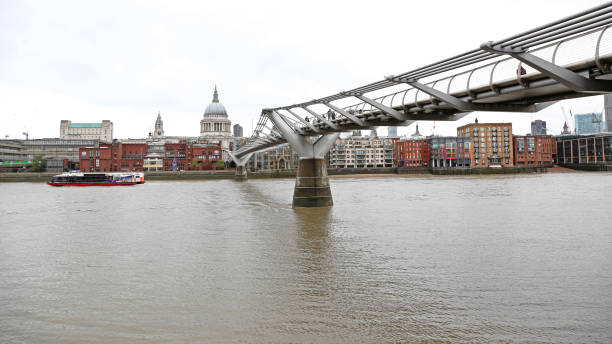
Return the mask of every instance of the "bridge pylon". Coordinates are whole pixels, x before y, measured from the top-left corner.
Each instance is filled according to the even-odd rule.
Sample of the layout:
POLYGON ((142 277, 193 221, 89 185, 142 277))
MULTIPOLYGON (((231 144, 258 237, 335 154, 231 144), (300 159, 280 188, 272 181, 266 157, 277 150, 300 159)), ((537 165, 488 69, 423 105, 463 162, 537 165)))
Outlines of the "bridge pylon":
POLYGON ((240 157, 240 158, 235 156, 235 155, 228 151, 228 153, 236 165, 234 180, 239 181, 243 181, 248 179, 246 164, 249 160, 253 153, 250 153, 244 156, 240 157))
POLYGON ((298 155, 299 157, 294 194, 292 203, 293 207, 325 207, 334 205, 327 170, 327 165, 325 159, 325 155, 331 148, 338 138, 341 133, 331 133, 322 135, 315 141, 296 133, 287 123, 283 117, 275 111, 271 111, 267 114, 276 127, 298 155))

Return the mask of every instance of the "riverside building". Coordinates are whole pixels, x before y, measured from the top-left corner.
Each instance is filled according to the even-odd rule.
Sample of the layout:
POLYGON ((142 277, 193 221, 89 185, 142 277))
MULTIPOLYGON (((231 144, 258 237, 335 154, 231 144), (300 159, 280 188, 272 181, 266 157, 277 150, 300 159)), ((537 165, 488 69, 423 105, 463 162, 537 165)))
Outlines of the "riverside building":
POLYGON ((272 149, 261 152, 255 152, 246 165, 251 169, 261 169, 265 170, 270 169, 288 169, 297 168, 299 159, 298 154, 294 152, 289 144, 284 144, 272 149))
POLYGON ((134 141, 130 142, 122 142, 116 141, 112 144, 101 144, 97 146, 80 148, 80 169, 84 172, 144 172, 167 171, 200 170, 216 169, 216 164, 221 158, 221 148, 219 144, 197 143, 170 143, 154 142, 150 143, 134 141))
POLYGON ((516 135, 513 136, 514 154, 514 163, 516 167, 535 166, 549 166, 553 165, 554 161, 553 157, 556 155, 557 146, 556 145, 556 141, 551 135, 540 135, 536 136, 528 135, 516 135))
POLYGON ((497 167, 510 167, 514 166, 513 155, 512 123, 478 123, 476 119, 476 122, 456 128, 458 137, 468 137, 471 144, 472 150, 470 165, 474 168, 497 167))
POLYGON ((350 137, 343 139, 339 139, 329 152, 329 167, 334 168, 362 168, 385 167, 393 167, 393 141, 398 139, 374 137, 350 137))
POLYGON ((44 139, 22 140, 23 152, 31 159, 39 155, 42 156, 46 163, 46 170, 49 172, 61 172, 66 170, 77 169, 80 160, 79 151, 79 147, 91 147, 98 146, 100 141, 96 139, 89 140, 87 139, 71 139, 49 138, 44 139))
POLYGON ((429 144, 428 139, 421 135, 418 128, 418 124, 417 123, 415 133, 408 137, 401 138, 398 140, 393 140, 393 146, 394 166, 401 167, 429 167, 429 144))
POLYGON ((598 164, 612 164, 612 133, 602 133, 590 135, 581 135, 561 136, 556 138, 557 149, 557 163, 561 165, 598 164))
POLYGON ((449 137, 436 136, 428 138, 429 150, 429 166, 433 168, 471 168, 471 154, 470 147, 471 145, 470 138, 466 137, 449 137))
POLYGON ((428 139, 424 138, 420 139, 403 138, 393 141, 394 162, 394 166, 401 167, 427 167, 429 164, 429 146, 428 139))
POLYGON ((7 161, 19 161, 28 159, 28 155, 23 152, 23 144, 18 140, 0 140, 0 162, 7 161))

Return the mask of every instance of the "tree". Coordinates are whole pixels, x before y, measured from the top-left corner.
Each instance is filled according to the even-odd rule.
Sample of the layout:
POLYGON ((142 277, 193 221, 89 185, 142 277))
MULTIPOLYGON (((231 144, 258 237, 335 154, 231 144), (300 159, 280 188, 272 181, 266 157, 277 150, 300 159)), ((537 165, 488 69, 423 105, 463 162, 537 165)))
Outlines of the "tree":
POLYGON ((35 172, 42 172, 44 171, 46 167, 46 163, 43 159, 42 155, 37 155, 33 158, 32 163, 30 170, 30 171, 35 172))
POLYGON ((225 164, 224 163, 222 160, 217 160, 216 163, 216 169, 220 169, 218 170, 224 169, 225 164))

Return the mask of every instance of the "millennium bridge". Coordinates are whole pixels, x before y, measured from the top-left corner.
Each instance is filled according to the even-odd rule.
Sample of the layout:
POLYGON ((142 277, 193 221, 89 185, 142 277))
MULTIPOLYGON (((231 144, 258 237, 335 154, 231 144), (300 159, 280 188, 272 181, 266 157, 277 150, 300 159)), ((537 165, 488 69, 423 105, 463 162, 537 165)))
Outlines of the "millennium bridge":
POLYGON ((612 30, 608 30, 612 22, 612 1, 599 6, 501 40, 485 42, 475 49, 401 74, 388 76, 379 81, 324 97, 290 105, 263 109, 253 134, 245 145, 229 153, 236 165, 236 180, 247 180, 246 164, 253 153, 288 143, 299 156, 299 160, 293 199, 293 207, 312 207, 331 206, 333 201, 324 158, 342 132, 381 126, 407 126, 416 121, 455 121, 474 111, 517 113, 534 113, 560 100, 603 94, 612 92, 612 30))

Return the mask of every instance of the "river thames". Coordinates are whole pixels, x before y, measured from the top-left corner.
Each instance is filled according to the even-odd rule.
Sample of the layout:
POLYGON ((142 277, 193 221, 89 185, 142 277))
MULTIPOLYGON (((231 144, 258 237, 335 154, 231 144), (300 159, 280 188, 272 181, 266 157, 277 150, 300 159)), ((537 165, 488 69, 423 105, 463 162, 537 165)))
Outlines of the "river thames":
POLYGON ((398 176, 375 178, 331 178, 335 206, 328 209, 291 209, 294 179, 194 181, 153 181, 130 187, 56 188, 36 183, 0 183, 0 343, 106 343, 129 342, 166 343, 202 342, 215 343, 380 343, 411 342, 484 343, 611 343, 612 335, 612 173, 553 173, 532 175, 460 177, 398 176))

